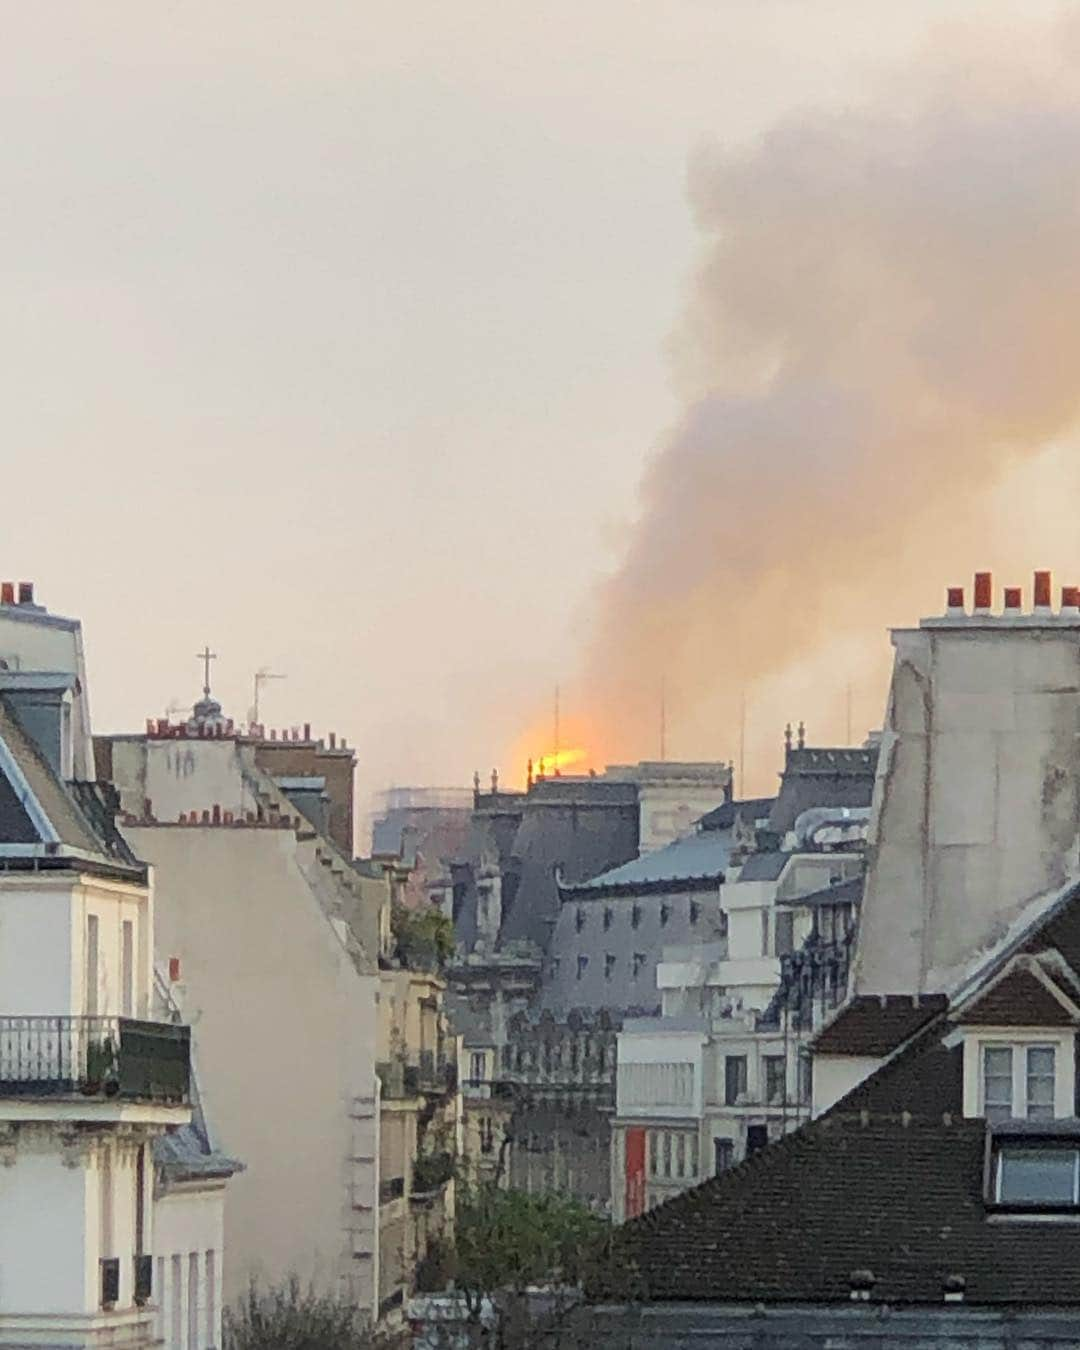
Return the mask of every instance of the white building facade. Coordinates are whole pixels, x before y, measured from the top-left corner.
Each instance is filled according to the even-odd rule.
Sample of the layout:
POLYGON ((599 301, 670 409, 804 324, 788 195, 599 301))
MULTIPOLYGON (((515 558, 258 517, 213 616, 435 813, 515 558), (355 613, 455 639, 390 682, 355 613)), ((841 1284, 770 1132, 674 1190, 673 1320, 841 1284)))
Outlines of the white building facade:
POLYGON ((81 632, 77 622, 49 615, 33 602, 32 588, 0 588, 0 1167, 0 1347, 148 1346, 159 1343, 156 1310, 154 1149, 168 1131, 183 1130, 191 1121, 189 1029, 155 1017, 152 993, 154 902, 149 870, 128 848, 114 826, 115 801, 93 781, 81 632))

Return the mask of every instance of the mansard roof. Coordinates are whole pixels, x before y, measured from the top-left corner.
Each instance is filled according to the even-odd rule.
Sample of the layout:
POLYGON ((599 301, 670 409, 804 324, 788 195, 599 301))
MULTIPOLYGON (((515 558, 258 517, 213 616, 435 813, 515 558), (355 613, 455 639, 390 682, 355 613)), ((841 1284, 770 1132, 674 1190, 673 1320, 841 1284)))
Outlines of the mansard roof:
POLYGON ((100 784, 62 780, 0 695, 0 858, 7 870, 29 867, 39 870, 76 867, 110 871, 145 880, 146 870, 127 846, 115 825, 116 802, 110 788, 100 784))

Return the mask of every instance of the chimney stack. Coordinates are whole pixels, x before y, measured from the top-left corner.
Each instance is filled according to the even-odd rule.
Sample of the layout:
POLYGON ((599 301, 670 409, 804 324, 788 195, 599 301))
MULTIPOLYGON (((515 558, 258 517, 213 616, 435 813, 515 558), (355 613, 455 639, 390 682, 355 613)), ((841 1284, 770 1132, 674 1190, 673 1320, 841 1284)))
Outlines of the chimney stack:
POLYGON ((18 603, 21 605, 34 605, 34 588, 32 582, 22 581, 18 585, 18 603))
POLYGON ((951 616, 965 615, 964 591, 962 587, 950 587, 947 591, 947 614, 951 616))
POLYGON ((1062 617, 1075 619, 1080 618, 1080 587, 1072 586, 1062 587, 1061 612, 1062 617))

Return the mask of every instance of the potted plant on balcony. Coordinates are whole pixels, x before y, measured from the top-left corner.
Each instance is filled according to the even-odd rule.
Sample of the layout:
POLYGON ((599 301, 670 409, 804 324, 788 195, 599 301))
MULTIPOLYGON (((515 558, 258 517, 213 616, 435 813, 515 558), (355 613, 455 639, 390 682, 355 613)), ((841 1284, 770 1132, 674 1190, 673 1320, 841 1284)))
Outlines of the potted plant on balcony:
POLYGON ((107 1096, 115 1096, 119 1090, 116 1049, 112 1037, 107 1034, 104 1038, 91 1040, 87 1045, 86 1060, 86 1070, 82 1088, 83 1094, 89 1096, 99 1094, 103 1089, 107 1096))

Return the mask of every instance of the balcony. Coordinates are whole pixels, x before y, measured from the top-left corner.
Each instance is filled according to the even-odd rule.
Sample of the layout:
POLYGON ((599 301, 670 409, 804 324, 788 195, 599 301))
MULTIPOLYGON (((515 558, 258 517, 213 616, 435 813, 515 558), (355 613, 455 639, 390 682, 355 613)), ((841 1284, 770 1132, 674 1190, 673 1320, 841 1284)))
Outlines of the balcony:
POLYGON ((185 1106, 190 1100, 190 1033, 188 1027, 116 1017, 0 1017, 0 1097, 66 1097, 76 1095, 185 1106))

